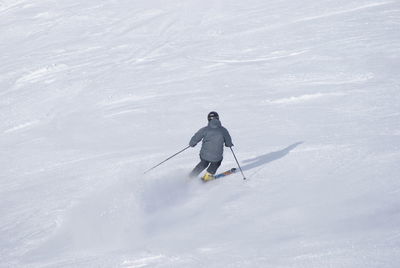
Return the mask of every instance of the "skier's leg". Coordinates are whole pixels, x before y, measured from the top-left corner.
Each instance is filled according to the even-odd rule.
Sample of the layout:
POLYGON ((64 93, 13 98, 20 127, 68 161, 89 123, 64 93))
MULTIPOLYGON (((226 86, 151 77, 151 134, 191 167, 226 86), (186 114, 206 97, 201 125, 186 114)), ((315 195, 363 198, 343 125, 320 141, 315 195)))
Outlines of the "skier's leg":
POLYGON ((207 172, 212 173, 210 174, 214 175, 221 164, 222 163, 222 159, 221 161, 215 162, 211 162, 210 166, 208 167, 207 172))
POLYGON ((211 162, 202 159, 201 160, 191 172, 190 175, 190 177, 195 177, 199 175, 203 170, 207 168, 210 163, 211 162))
POLYGON ((208 168, 206 173, 202 178, 203 181, 207 181, 212 180, 215 178, 214 176, 218 168, 221 164, 222 160, 221 161, 215 162, 211 162, 210 166, 208 168))

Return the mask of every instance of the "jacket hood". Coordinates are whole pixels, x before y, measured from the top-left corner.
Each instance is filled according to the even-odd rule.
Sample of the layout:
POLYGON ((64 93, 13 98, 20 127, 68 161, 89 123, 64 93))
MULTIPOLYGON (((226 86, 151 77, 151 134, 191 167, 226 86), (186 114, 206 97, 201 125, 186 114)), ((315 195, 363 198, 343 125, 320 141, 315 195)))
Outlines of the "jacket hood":
POLYGON ((208 124, 208 126, 212 128, 216 128, 221 127, 221 122, 217 119, 213 118, 215 119, 210 120, 208 124))

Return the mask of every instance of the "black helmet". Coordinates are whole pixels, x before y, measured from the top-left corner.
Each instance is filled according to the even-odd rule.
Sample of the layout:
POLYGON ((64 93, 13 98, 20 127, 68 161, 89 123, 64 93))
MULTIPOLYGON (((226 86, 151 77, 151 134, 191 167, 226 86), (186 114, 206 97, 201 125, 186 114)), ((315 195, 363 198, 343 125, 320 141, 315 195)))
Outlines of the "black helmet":
POLYGON ((214 118, 219 120, 219 116, 217 112, 213 111, 209 113, 207 117, 209 122, 211 120, 213 119, 214 119, 214 118))

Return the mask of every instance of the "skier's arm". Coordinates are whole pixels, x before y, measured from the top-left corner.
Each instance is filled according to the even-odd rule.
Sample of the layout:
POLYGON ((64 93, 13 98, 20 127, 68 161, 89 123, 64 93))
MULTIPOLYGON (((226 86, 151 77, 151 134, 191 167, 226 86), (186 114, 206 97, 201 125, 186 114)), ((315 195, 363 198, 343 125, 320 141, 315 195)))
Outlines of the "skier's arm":
POLYGON ((197 143, 201 141, 204 135, 204 128, 201 129, 195 133, 195 134, 191 139, 189 143, 189 144, 191 147, 195 147, 197 144, 197 143))
POLYGON ((232 139, 227 129, 224 128, 224 137, 225 145, 226 147, 230 147, 234 146, 232 142, 232 139))

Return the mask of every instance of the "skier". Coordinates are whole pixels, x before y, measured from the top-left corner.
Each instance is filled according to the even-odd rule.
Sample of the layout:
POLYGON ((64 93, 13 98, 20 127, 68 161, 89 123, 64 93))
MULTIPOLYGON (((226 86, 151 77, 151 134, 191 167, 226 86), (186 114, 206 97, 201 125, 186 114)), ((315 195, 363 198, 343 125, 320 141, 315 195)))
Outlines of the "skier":
POLYGON ((222 126, 219 120, 219 116, 217 112, 213 111, 207 115, 208 121, 208 126, 202 128, 194 134, 189 143, 190 147, 195 147, 202 139, 202 146, 200 152, 200 161, 192 171, 190 174, 191 177, 195 177, 199 175, 203 170, 207 168, 207 172, 205 174, 202 178, 202 180, 207 181, 214 179, 214 175, 221 164, 223 159, 223 145, 225 144, 226 147, 232 147, 233 145, 230 134, 227 129, 222 126))

